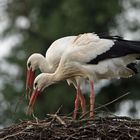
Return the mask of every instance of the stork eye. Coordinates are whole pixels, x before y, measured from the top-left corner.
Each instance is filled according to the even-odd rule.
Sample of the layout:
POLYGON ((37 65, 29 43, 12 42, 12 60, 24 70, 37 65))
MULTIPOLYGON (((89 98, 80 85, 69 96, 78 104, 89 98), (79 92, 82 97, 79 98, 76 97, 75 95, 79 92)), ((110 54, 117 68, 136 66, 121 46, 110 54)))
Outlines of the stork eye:
POLYGON ((32 67, 31 66, 31 62, 28 63, 28 68, 32 67))
POLYGON ((38 87, 37 86, 37 81, 34 85, 34 88, 38 87))

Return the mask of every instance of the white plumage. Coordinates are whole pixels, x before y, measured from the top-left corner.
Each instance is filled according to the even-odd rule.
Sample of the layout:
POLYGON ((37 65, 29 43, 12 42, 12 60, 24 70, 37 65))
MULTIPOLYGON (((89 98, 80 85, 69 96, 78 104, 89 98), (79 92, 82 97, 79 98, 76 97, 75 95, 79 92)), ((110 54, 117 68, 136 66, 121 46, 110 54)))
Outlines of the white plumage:
POLYGON ((45 73, 43 73, 37 76, 34 82, 34 91, 30 100, 30 102, 28 107, 29 111, 30 109, 34 104, 37 97, 42 90, 50 85, 60 81, 63 80, 70 78, 77 77, 79 77, 75 79, 78 80, 80 76, 84 78, 84 79, 88 79, 90 83, 90 88, 91 92, 90 97, 90 116, 92 117, 94 113, 94 92, 93 81, 97 81, 101 79, 107 79, 116 78, 127 77, 131 76, 137 72, 137 70, 135 67, 136 60, 139 58, 140 54, 140 42, 138 41, 133 41, 125 40, 120 37, 116 36, 98 35, 92 33, 88 33, 86 34, 82 34, 76 37, 72 44, 68 48, 62 56, 58 66, 55 72, 51 74, 45 73))
MULTIPOLYGON (((50 47, 48 49, 46 53, 46 57, 43 56, 43 55, 36 53, 33 54, 28 58, 27 63, 27 70, 28 68, 27 77, 26 85, 27 95, 28 93, 28 88, 31 89, 32 89, 33 83, 35 76, 35 70, 39 68, 42 71, 40 72, 51 73, 55 72, 56 68, 57 68, 62 55, 72 44, 77 37, 78 36, 70 36, 68 37, 64 37, 59 39, 52 43, 50 47)), ((80 99, 81 103, 83 114, 86 112, 85 100, 82 94, 81 95, 80 84, 83 80, 81 77, 77 82, 74 77, 73 79, 67 79, 68 84, 73 84, 77 90, 77 95, 78 95, 75 101, 75 103, 74 118, 75 118, 77 113, 79 102, 80 99)))

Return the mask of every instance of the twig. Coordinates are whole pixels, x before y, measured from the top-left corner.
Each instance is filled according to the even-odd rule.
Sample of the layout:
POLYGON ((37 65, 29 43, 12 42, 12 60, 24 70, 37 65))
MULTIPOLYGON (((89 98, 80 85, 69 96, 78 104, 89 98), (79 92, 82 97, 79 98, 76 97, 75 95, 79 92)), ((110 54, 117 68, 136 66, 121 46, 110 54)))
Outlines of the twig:
POLYGON ((26 128, 24 129, 19 132, 14 133, 6 136, 0 140, 5 140, 12 137, 16 137, 17 135, 25 133, 25 134, 32 133, 30 132, 23 132, 27 129, 26 128))
POLYGON ((97 110, 103 108, 113 103, 126 96, 130 94, 130 92, 128 92, 124 94, 113 100, 112 101, 100 106, 94 109, 97 110))
POLYGON ((66 123, 56 114, 47 114, 50 116, 57 119, 60 123, 61 124, 65 126, 66 127, 67 127, 66 123))
POLYGON ((58 114, 60 111, 62 107, 62 104, 58 109, 55 114, 58 114))
POLYGON ((66 123, 57 115, 55 115, 55 116, 60 123, 66 127, 67 127, 66 123))
MULTIPOLYGON (((60 120, 56 117, 62 107, 62 104, 58 109, 54 115, 50 114, 47 114, 47 116, 49 116, 53 117, 53 118, 50 123, 50 127, 56 118, 57 119, 60 120)), ((63 125, 65 124, 66 127, 66 125, 63 121, 64 124, 63 125)), ((61 124, 62 124, 62 123, 61 122, 61 124)))
POLYGON ((39 124, 39 120, 38 119, 34 114, 33 112, 32 115, 34 119, 35 119, 37 124, 39 124))
MULTIPOLYGON (((128 92, 124 94, 113 100, 112 101, 98 107, 93 110, 97 110, 103 108, 104 108, 109 105, 113 103, 126 96, 130 94, 130 92, 128 92)), ((87 112, 83 115, 80 117, 80 119, 84 118, 90 111, 87 112)))
POLYGON ((66 127, 67 127, 66 123, 57 115, 60 111, 61 107, 62 109, 62 104, 58 109, 54 115, 52 114, 48 114, 46 115, 54 117, 53 122, 55 118, 63 125, 66 127))
POLYGON ((18 106, 21 102, 24 96, 24 92, 19 98, 16 104, 15 110, 14 113, 16 113, 17 109, 19 106, 18 106))

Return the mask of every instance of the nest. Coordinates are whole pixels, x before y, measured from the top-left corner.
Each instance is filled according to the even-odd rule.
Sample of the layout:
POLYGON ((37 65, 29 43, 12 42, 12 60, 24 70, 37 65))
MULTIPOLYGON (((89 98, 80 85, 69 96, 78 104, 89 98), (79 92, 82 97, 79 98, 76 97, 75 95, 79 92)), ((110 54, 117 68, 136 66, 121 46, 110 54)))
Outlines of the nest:
POLYGON ((0 139, 3 140, 114 140, 112 139, 121 140, 131 140, 129 139, 139 140, 140 138, 140 120, 136 120, 126 117, 107 117, 103 118, 99 117, 95 118, 86 118, 78 120, 74 120, 70 117, 63 116, 59 116, 56 114, 52 115, 48 115, 50 116, 44 120, 38 120, 38 119, 31 121, 26 121, 22 122, 19 124, 8 127, 0 130, 0 139))

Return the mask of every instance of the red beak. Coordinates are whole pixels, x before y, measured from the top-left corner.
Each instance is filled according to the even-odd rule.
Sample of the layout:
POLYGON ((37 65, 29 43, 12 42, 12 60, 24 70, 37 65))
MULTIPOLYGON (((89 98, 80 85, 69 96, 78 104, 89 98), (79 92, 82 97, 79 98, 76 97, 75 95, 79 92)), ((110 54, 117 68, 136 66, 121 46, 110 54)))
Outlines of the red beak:
POLYGON ((38 96, 41 92, 41 90, 39 90, 35 89, 32 94, 30 100, 27 110, 27 114, 32 114, 34 105, 38 96))
POLYGON ((30 92, 31 91, 32 93, 34 78, 35 80, 35 71, 32 71, 32 69, 28 70, 27 71, 26 84, 26 94, 29 99, 30 99, 30 94, 29 96, 28 90, 28 88, 30 92))

